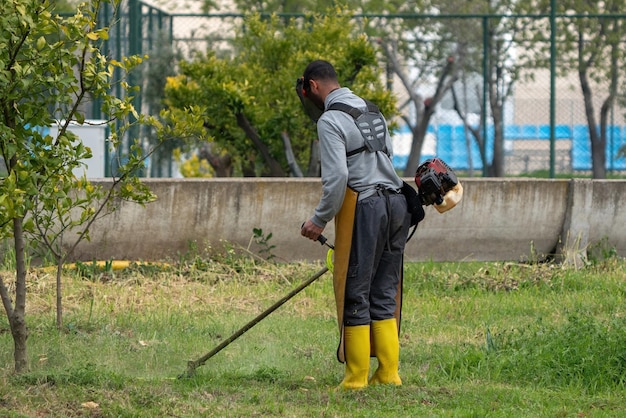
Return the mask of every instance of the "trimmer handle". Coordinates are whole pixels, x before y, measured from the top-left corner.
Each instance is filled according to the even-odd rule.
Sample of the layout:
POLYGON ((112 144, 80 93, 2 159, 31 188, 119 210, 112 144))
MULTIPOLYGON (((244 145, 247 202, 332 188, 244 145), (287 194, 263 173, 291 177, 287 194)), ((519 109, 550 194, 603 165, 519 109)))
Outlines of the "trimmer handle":
POLYGON ((317 241, 319 241, 321 245, 325 245, 327 241, 327 238, 323 235, 321 233, 317 239, 317 241))
MULTIPOLYGON (((317 239, 318 243, 319 241, 321 245, 327 245, 329 248, 334 249, 334 246, 330 244, 327 244, 327 239, 324 235, 320 234, 317 239)), ((301 226, 301 228, 303 227, 305 223, 303 222, 301 226)))

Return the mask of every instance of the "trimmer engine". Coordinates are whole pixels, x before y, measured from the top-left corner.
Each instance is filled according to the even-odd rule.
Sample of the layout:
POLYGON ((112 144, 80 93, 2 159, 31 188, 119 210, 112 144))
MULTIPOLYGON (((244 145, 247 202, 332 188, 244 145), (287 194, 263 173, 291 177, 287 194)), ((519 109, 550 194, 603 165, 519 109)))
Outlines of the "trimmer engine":
POLYGON ((459 184, 457 177, 453 170, 443 161, 438 158, 425 160, 418 168, 415 175, 415 182, 418 188, 423 205, 433 205, 431 204, 441 205, 444 201, 445 194, 459 184))

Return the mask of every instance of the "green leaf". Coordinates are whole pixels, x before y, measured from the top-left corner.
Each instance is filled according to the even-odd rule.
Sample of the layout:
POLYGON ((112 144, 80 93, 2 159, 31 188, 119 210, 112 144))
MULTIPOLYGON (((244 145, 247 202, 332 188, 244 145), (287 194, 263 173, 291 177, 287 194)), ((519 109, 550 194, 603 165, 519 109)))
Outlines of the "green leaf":
POLYGON ((41 36, 37 41, 36 43, 36 47, 39 51, 43 50, 47 43, 45 37, 41 36))

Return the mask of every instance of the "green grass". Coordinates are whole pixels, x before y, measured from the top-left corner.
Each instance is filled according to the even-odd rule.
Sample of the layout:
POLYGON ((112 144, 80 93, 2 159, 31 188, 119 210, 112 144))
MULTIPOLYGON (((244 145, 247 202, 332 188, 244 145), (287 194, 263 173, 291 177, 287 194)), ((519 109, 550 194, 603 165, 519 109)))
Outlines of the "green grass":
POLYGON ((325 275, 197 369, 191 377, 177 378, 187 370, 187 361, 201 357, 322 267, 314 264, 280 265, 232 256, 227 259, 195 261, 166 268, 138 266, 120 272, 98 271, 67 272, 65 276, 64 327, 59 332, 54 325, 54 275, 34 269, 29 277, 28 315, 30 372, 13 375, 12 341, 5 317, 0 318, 0 417, 153 417, 157 416, 306 417, 615 417, 626 415, 626 261, 614 257, 595 261, 582 271, 549 264, 485 263, 410 263, 405 266, 404 304, 401 337, 401 387, 371 387, 355 393, 334 390, 343 375, 343 366, 336 361, 337 328, 330 273, 325 275))

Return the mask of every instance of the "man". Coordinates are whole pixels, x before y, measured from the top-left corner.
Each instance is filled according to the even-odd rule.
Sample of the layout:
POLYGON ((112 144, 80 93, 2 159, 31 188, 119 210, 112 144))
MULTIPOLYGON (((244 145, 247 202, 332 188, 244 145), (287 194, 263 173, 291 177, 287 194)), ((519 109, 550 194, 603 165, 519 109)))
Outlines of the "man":
POLYGON ((322 178, 322 196, 313 215, 301 228, 301 235, 316 241, 329 221, 335 217, 335 290, 342 337, 338 359, 345 359, 345 376, 339 387, 347 389, 359 389, 371 384, 387 384, 402 385, 398 372, 399 348, 398 336, 399 300, 401 284, 403 256, 410 220, 405 198, 401 191, 403 183, 395 172, 391 159, 391 140, 384 117, 380 115, 384 128, 380 146, 366 149, 363 144, 367 141, 351 115, 344 110, 332 110, 339 103, 365 111, 368 102, 339 84, 335 70, 329 62, 318 60, 310 63, 304 72, 299 93, 304 104, 308 100, 318 108, 317 132, 319 137, 322 178), (345 230, 349 231, 347 251, 341 255, 338 241, 345 230), (369 380, 370 353, 378 358, 378 368, 369 380), (341 285, 337 286, 337 264, 346 259, 345 277, 338 277, 341 285), (339 218, 339 212, 347 211, 350 216, 342 216, 343 222, 339 218), (355 196, 354 203, 350 208, 350 196, 355 196))

